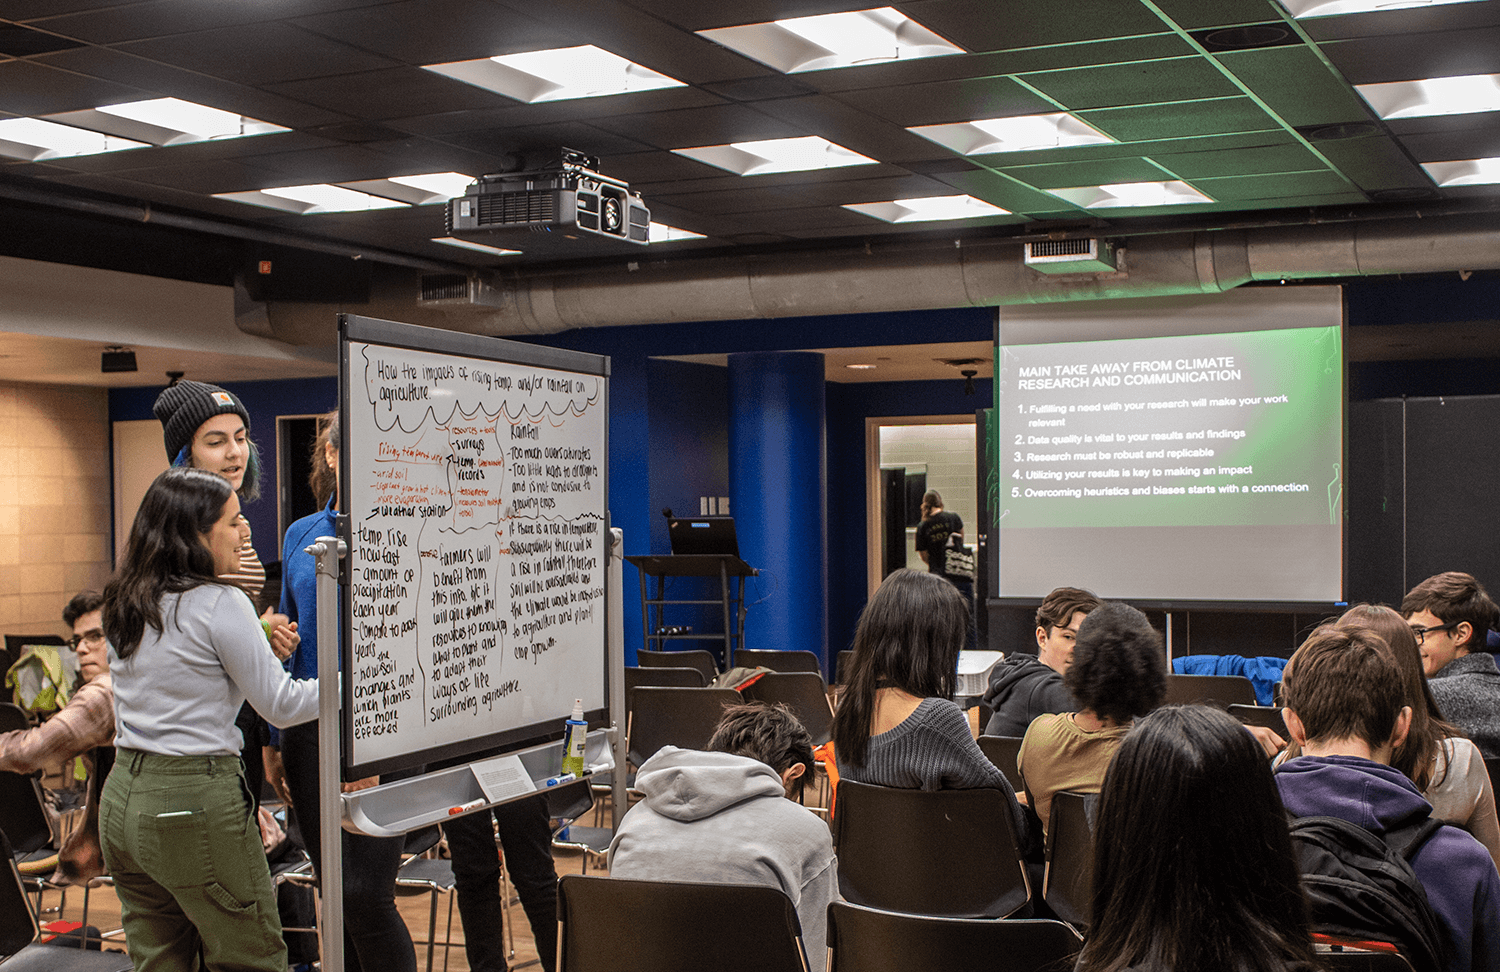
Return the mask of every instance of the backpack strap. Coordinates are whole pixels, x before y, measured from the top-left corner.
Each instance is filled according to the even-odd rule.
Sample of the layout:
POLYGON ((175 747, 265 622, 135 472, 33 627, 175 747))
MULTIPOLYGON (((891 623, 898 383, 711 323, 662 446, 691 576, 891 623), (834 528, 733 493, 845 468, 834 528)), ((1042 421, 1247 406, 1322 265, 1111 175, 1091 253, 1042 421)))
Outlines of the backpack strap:
POLYGON ((1417 822, 1410 823, 1394 830, 1387 831, 1384 837, 1385 842, 1390 849, 1409 863, 1414 855, 1426 842, 1434 834, 1444 826, 1443 821, 1431 816, 1417 822))

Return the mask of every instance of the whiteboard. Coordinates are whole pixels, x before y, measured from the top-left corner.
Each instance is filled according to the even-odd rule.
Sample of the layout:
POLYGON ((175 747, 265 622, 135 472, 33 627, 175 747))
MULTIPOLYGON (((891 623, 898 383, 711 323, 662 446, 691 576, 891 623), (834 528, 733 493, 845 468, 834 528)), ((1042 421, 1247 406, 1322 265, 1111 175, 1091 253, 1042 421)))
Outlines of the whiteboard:
POLYGON ((464 334, 347 316, 341 322, 341 510, 348 511, 343 609, 343 757, 347 778, 356 778, 502 746, 521 746, 558 733, 579 698, 593 723, 606 716, 605 637, 607 358, 464 334))

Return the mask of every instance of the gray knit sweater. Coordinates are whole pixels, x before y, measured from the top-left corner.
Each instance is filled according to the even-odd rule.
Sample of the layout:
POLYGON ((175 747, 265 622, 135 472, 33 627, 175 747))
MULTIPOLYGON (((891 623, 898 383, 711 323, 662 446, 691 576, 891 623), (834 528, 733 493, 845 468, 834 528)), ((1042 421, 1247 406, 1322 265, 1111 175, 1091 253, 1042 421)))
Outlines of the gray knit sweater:
POLYGON ((1500 758, 1500 670, 1493 655, 1480 651, 1455 659, 1430 678, 1429 687, 1444 717, 1463 731, 1476 745, 1484 758, 1500 758))
POLYGON ((1019 846, 1025 846, 1027 834, 1026 822, 1012 788, 1004 776, 984 755, 973 738, 964 711, 949 700, 930 697, 922 700, 915 711, 896 727, 869 738, 864 765, 856 767, 839 758, 839 776, 858 782, 890 787, 927 790, 987 788, 999 789, 1005 794, 1011 813, 1019 846))

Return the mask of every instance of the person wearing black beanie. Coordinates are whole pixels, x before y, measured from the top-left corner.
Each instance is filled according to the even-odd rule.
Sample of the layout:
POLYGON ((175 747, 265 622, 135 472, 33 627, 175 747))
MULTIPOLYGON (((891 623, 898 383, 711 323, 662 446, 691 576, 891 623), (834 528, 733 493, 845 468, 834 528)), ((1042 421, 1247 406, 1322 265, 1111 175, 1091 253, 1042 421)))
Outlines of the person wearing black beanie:
POLYGON ((181 380, 162 391, 153 407, 153 414, 162 423, 166 452, 172 465, 207 469, 226 478, 245 503, 258 498, 260 467, 258 452, 249 437, 250 415, 235 393, 214 385, 188 380, 181 380))

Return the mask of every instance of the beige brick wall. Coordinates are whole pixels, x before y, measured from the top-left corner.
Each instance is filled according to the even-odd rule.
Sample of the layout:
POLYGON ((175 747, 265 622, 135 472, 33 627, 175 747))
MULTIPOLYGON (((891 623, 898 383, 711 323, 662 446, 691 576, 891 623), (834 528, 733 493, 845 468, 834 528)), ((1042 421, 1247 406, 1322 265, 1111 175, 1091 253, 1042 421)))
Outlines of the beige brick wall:
POLYGON ((110 574, 110 478, 107 393, 104 389, 0 382, 0 634, 69 634, 59 619, 63 605, 77 590, 102 587, 110 574))

